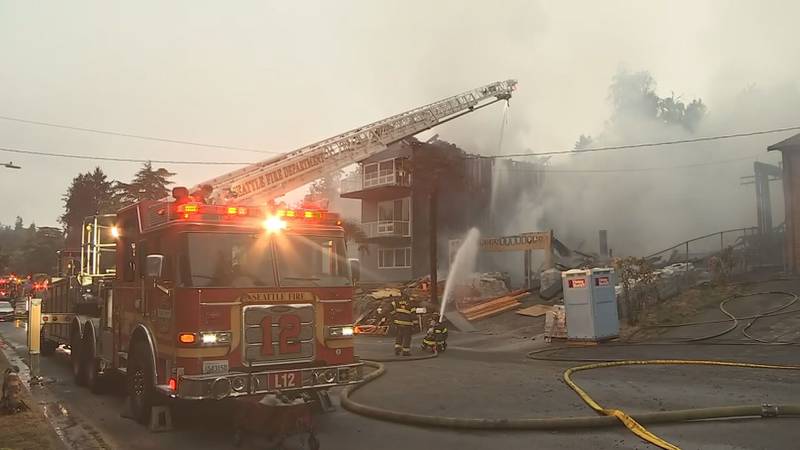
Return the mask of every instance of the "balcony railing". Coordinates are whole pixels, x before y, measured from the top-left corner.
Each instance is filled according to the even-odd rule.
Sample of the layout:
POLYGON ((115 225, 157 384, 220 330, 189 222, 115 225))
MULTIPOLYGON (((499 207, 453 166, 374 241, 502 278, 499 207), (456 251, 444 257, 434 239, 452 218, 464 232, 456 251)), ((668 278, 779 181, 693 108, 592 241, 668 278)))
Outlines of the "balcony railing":
POLYGON ((382 171, 368 174, 356 174, 342 180, 341 183, 341 193, 343 194, 384 186, 394 186, 411 187, 411 178, 409 173, 398 171, 382 171))
POLYGON ((411 237, 411 230, 410 221, 404 221, 382 220, 383 221, 369 222, 362 223, 362 227, 368 238, 391 237, 411 237))

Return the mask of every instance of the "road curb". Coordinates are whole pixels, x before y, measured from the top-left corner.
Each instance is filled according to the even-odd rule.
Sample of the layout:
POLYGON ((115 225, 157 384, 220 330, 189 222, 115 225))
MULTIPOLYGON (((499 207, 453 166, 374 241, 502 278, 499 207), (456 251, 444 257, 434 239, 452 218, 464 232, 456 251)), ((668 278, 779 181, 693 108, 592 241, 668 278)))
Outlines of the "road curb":
POLYGON ((29 408, 37 413, 38 419, 47 424, 47 428, 51 431, 52 435, 50 440, 53 444, 60 445, 60 449, 68 449, 68 443, 63 439, 62 434, 58 431, 41 406, 41 402, 36 397, 30 388, 30 374, 28 366, 22 358, 17 355, 16 349, 12 344, 5 340, 2 334, 0 334, 0 367, 7 365, 10 367, 15 366, 19 369, 19 375, 24 383, 25 395, 29 408))
POLYGON ((31 377, 29 367, 19 353, 25 353, 26 346, 16 345, 6 339, 0 332, 0 356, 9 362, 9 364, 18 366, 20 377, 23 381, 28 395, 33 401, 30 406, 42 415, 53 435, 53 442, 61 445, 59 450, 76 449, 110 449, 115 448, 89 423, 78 416, 74 412, 64 413, 65 409, 62 403, 57 400, 51 392, 42 386, 36 393, 30 387, 31 377))

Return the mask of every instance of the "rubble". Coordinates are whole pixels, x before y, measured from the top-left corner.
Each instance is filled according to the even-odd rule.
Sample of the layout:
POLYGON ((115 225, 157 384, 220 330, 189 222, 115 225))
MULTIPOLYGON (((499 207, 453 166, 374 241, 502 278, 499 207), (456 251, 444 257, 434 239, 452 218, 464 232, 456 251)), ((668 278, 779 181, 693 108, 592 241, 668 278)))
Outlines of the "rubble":
POLYGON ((548 269, 541 272, 540 281, 539 296, 544 299, 551 299, 558 295, 562 290, 561 270, 555 269, 548 269))
MULTIPOLYGON (((502 299, 512 298, 522 298, 523 293, 527 296, 527 291, 510 292, 510 277, 506 272, 475 273, 454 288, 451 302, 445 316, 454 326, 462 331, 474 331, 474 327, 470 325, 464 311, 471 310, 482 318, 519 306, 519 302, 503 304, 502 299), (499 310, 492 309, 499 306, 499 310)), ((359 313, 355 322, 355 334, 386 335, 390 332, 391 322, 388 312, 388 305, 392 298, 398 298, 406 288, 410 293, 412 304, 417 307, 426 309, 424 314, 430 314, 439 310, 441 305, 430 303, 431 288, 429 275, 402 285, 387 285, 371 291, 356 299, 356 308, 359 313)), ((439 280, 438 285, 438 298, 442 299, 446 280, 439 280)))
POLYGON ((545 323, 545 341, 549 342, 553 339, 563 339, 567 338, 567 332, 565 306, 561 305, 554 305, 551 311, 546 314, 545 323))

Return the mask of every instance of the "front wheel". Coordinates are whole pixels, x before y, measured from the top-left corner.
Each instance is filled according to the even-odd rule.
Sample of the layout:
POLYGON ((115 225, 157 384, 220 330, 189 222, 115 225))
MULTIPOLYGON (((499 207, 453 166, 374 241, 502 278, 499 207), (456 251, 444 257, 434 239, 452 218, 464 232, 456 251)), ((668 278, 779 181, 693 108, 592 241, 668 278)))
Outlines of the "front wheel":
POLYGON ((85 365, 83 362, 83 355, 84 351, 82 339, 79 329, 76 326, 71 333, 70 346, 71 352, 70 356, 72 371, 75 383, 80 386, 84 386, 86 383, 85 365))
POLYGON ((139 423, 146 424, 149 418, 152 407, 155 401, 156 394, 153 379, 153 373, 152 360, 150 356, 150 351, 143 345, 136 345, 131 352, 131 358, 128 364, 126 380, 127 393, 130 398, 131 411, 133 416, 139 423))

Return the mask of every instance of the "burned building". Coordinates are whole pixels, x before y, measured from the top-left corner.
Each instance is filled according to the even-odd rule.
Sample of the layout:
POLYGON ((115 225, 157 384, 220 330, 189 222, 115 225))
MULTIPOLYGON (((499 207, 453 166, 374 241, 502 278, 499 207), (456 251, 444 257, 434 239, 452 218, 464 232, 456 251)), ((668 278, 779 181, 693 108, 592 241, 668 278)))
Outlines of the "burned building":
MULTIPOLYGON (((361 247, 360 255, 362 278, 366 281, 404 281, 430 274, 431 223, 436 223, 438 250, 438 268, 447 268, 448 240, 461 237, 472 227, 477 227, 484 232, 492 232, 494 222, 490 212, 492 199, 493 177, 498 167, 535 165, 505 160, 496 160, 469 154, 452 144, 436 139, 426 142, 408 139, 392 145, 384 151, 361 162, 355 174, 342 181, 341 198, 361 199, 361 224, 366 240, 361 247), (431 196, 435 196, 436 217, 433 222, 430 214, 431 196)), ((542 184, 542 172, 534 170, 505 171, 516 182, 504 182, 505 189, 534 189, 542 184)))
MULTIPOLYGON (((782 177, 785 207, 784 246, 784 258, 787 271, 794 274, 800 273, 800 133, 768 147, 768 151, 780 151, 782 155, 782 177)), ((762 224, 762 208, 759 204, 759 226, 762 224)), ((769 180, 765 182, 768 189, 769 180)), ((769 225, 771 231, 771 221, 769 225)))

